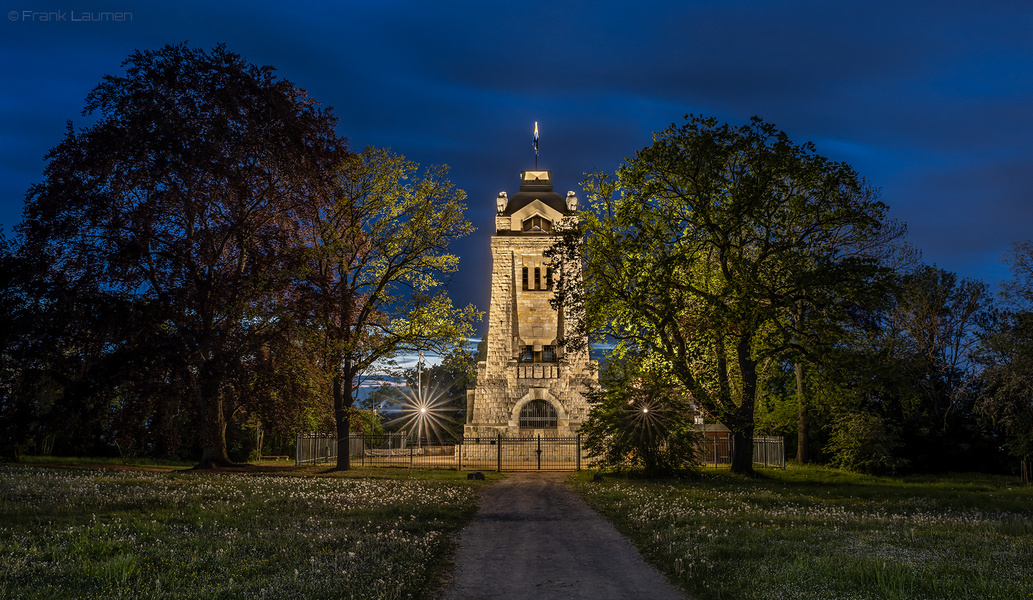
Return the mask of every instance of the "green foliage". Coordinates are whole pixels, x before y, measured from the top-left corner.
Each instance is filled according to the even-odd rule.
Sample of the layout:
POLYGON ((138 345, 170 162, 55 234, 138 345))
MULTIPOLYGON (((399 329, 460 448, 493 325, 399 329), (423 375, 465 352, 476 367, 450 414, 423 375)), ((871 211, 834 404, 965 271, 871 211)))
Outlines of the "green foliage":
POLYGON ((756 118, 740 128, 719 124, 713 119, 688 116, 686 124, 655 134, 654 141, 619 168, 615 179, 600 173, 585 182, 593 210, 580 213, 580 228, 566 235, 562 252, 585 260, 583 292, 561 280, 561 293, 586 312, 585 329, 617 340, 618 350, 661 360, 699 406, 731 429, 735 440, 734 471, 750 472, 758 386, 766 364, 799 356, 815 332, 795 317, 802 303, 824 315, 826 338, 843 326, 850 305, 879 293, 887 272, 874 248, 888 240, 883 230, 887 207, 876 200, 876 192, 848 166, 817 155, 812 144, 794 145, 784 133, 756 118))
POLYGON ((580 430, 585 450, 601 467, 621 469, 625 467, 642 468, 647 475, 668 474, 698 464, 697 450, 701 435, 694 425, 694 413, 679 385, 668 377, 664 377, 635 361, 610 360, 603 372, 600 387, 587 393, 591 406, 589 414, 580 430))
POLYGON ((1033 455, 1033 242, 1016 243, 1007 258, 1014 278, 1005 283, 1002 295, 1006 309, 1002 312, 996 326, 990 330, 983 340, 983 352, 980 359, 984 367, 982 376, 985 387, 977 405, 978 413, 993 421, 1005 434, 1004 444, 1013 456, 1028 461, 1033 455))
POLYGON ((353 408, 353 413, 351 421, 352 432, 372 436, 380 436, 384 434, 385 430, 381 414, 372 410, 353 408))
POLYGON ((441 396, 443 404, 458 412, 464 411, 466 407, 466 392, 473 386, 476 376, 475 355, 467 351, 462 346, 457 346, 444 355, 439 363, 425 366, 422 372, 422 383, 417 381, 417 369, 413 368, 405 371, 403 376, 411 387, 424 386, 433 393, 441 396))
MULTIPOLYGON (((430 429, 433 439, 444 440, 461 440, 467 405, 467 390, 473 387, 476 377, 475 354, 468 351, 462 346, 456 346, 443 356, 437 364, 425 365, 421 374, 416 367, 404 371, 403 376, 410 390, 424 389, 424 396, 430 400, 428 408, 432 415, 433 425, 430 429)), ((403 418, 395 425, 404 425, 407 419, 403 418)), ((411 404, 411 402, 403 402, 400 404, 411 404)))
MULTIPOLYGON (((447 167, 434 167, 421 171, 417 165, 385 149, 369 147, 349 159, 339 172, 340 194, 324 199, 309 215, 307 231, 309 248, 308 275, 302 283, 296 312, 310 319, 310 327, 321 334, 322 355, 319 360, 332 384, 333 410, 340 438, 350 430, 349 421, 359 379, 376 363, 405 352, 433 350, 443 354, 463 343, 482 314, 472 306, 456 309, 442 289, 446 276, 456 270, 459 257, 448 252, 448 243, 474 231, 463 213, 465 194, 446 179, 447 167)), ((348 453, 340 453, 338 468, 349 468, 348 453)))
POLYGON ((841 416, 835 423, 827 451, 831 456, 831 465, 865 474, 892 474, 905 464, 906 460, 896 457, 895 453, 900 444, 890 425, 875 414, 848 413, 841 416))
POLYGON ((981 336, 994 320, 993 300, 986 285, 931 266, 921 266, 901 275, 893 304, 885 310, 879 328, 858 339, 846 353, 852 355, 852 372, 845 386, 854 402, 852 410, 876 414, 893 427, 900 443, 894 455, 907 462, 907 468, 919 471, 994 469, 998 463, 997 444, 974 409, 980 386, 978 355, 981 336))
POLYGON ((258 355, 290 324, 284 300, 304 263, 296 217, 313 197, 334 196, 336 170, 348 152, 334 131, 335 119, 289 81, 277 79, 270 67, 256 67, 220 45, 206 52, 182 44, 132 54, 125 62, 125 74, 107 77, 88 95, 85 112, 95 116, 95 123, 80 130, 70 127, 63 140, 48 153, 44 181, 30 189, 21 225, 22 255, 44 262, 34 300, 41 310, 59 318, 42 320, 35 334, 67 359, 47 366, 47 375, 61 388, 56 407, 71 414, 69 435, 98 440, 89 429, 108 430, 121 445, 141 447, 140 437, 159 438, 157 453, 176 448, 181 433, 203 449, 205 464, 228 462, 226 431, 231 414, 250 408, 252 396, 239 386, 241 370, 252 370, 258 355))
MULTIPOLYGON (((447 180, 444 166, 423 170, 386 150, 370 148, 353 155, 334 131, 335 119, 298 88, 219 46, 208 52, 174 45, 129 56, 124 75, 106 77, 87 98, 86 112, 96 114, 96 124, 69 133, 48 155, 44 182, 30 189, 16 257, 3 242, 0 276, 2 309, 10 309, 12 339, 0 339, 7 351, 0 359, 1 416, 15 419, 2 430, 8 457, 33 440, 99 440, 124 454, 172 455, 183 445, 203 448, 202 464, 225 463, 252 450, 243 427, 255 418, 281 439, 301 428, 325 430, 329 418, 346 434, 358 378, 376 361, 416 349, 446 350, 468 336, 479 313, 471 306, 456 310, 440 288, 459 260, 447 251, 448 242, 473 231, 463 212, 463 193, 447 180)), ((97 449, 75 446, 63 450, 93 453, 97 449)))

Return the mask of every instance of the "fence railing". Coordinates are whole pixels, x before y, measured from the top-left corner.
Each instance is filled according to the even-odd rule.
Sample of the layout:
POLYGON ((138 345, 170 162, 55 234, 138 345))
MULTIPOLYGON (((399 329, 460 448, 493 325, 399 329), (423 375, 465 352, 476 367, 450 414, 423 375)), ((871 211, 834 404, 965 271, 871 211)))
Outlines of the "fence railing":
POLYGON ((297 436, 295 455, 295 465, 326 463, 336 461, 338 444, 337 434, 323 433, 302 433, 297 436))
MULTIPOLYGON (((461 440, 453 444, 431 443, 428 439, 411 437, 408 432, 375 435, 351 434, 346 442, 352 465, 359 466, 420 468, 438 468, 466 470, 525 471, 541 470, 546 471, 579 470, 590 465, 590 460, 585 453, 580 435, 565 437, 530 436, 526 437, 497 436, 461 440)), ((324 433, 305 433, 297 436, 295 465, 336 463, 339 444, 335 434, 324 433)), ((776 436, 759 436, 754 438, 753 463, 765 467, 785 468, 784 439, 776 436)), ((716 467, 731 464, 731 440, 706 438, 699 445, 702 466, 716 467)))
POLYGON ((785 468, 785 455, 784 438, 781 436, 755 436, 753 443, 753 464, 768 467, 785 468))
POLYGON ((550 437, 538 435, 531 437, 507 437, 499 435, 492 437, 465 439, 458 452, 466 469, 509 471, 524 471, 543 470, 547 471, 580 470, 585 457, 580 435, 565 437, 550 437))
MULTIPOLYGON (((753 464, 757 466, 781 468, 785 468, 785 455, 784 438, 780 436, 755 436, 753 440, 753 464)), ((732 454, 732 440, 726 436, 719 438, 704 438, 699 444, 700 460, 702 465, 715 468, 731 464, 732 454)))
MULTIPOLYGON (((363 459, 381 457, 387 458, 407 456, 414 450, 419 455, 427 454, 426 444, 416 441, 417 448, 413 449, 413 442, 408 432, 389 433, 368 435, 360 434, 350 434, 348 441, 349 456, 363 459)), ((302 433, 297 436, 295 461, 296 465, 336 462, 338 453, 338 440, 335 433, 302 433)))

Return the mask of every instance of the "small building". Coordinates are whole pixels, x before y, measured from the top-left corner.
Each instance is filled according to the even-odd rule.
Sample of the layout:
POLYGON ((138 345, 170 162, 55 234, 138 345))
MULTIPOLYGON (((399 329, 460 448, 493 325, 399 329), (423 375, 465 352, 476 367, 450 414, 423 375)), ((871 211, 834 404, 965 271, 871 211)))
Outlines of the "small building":
POLYGON ((496 224, 491 246, 493 264, 488 322, 486 360, 477 363, 477 388, 468 391, 465 439, 504 437, 567 436, 575 434, 587 416, 588 404, 582 392, 597 384, 596 364, 590 360, 586 343, 572 350, 563 343, 572 336, 579 317, 565 306, 554 307, 555 287, 560 276, 576 281, 581 279, 580 264, 558 264, 543 254, 555 243, 554 233, 576 225, 577 196, 572 191, 563 196, 554 191, 550 172, 535 170, 521 172, 519 191, 511 196, 502 191, 496 200, 496 224))

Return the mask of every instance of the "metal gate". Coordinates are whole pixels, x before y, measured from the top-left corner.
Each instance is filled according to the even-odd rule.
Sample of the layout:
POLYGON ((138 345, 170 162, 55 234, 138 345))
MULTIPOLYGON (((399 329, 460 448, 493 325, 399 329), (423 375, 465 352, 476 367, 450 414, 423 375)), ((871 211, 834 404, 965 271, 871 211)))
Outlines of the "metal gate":
POLYGON ((580 470, 582 463, 582 449, 580 435, 567 437, 557 437, 538 435, 531 437, 504 437, 499 435, 494 437, 476 438, 465 438, 460 448, 462 469, 472 469, 506 471, 553 471, 580 470))

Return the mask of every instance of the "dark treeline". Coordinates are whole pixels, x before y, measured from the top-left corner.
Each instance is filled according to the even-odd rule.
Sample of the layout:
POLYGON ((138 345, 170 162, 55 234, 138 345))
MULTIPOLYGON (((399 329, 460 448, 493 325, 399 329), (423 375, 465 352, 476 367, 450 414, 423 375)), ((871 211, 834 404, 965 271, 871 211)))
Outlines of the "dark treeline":
POLYGON ((994 297, 984 283, 960 278, 953 273, 932 266, 918 265, 894 271, 892 292, 886 304, 865 315, 865 321, 822 352, 806 358, 803 381, 797 381, 794 365, 782 364, 772 369, 757 420, 761 431, 784 434, 801 442, 794 455, 855 470, 876 473, 981 470, 999 471, 1014 468, 1005 451, 1012 440, 1007 426, 989 407, 995 393, 987 381, 993 359, 986 353, 1004 314, 995 307, 994 297))
POLYGON ((583 334, 602 335, 616 346, 600 380, 607 392, 598 394, 586 428, 589 447, 615 467, 629 461, 650 470, 670 470, 690 457, 694 445, 681 443, 691 431, 669 415, 695 411, 728 427, 732 440, 732 471, 751 473, 753 436, 777 434, 787 437, 788 455, 801 463, 820 462, 873 473, 957 470, 1008 470, 1029 457, 1033 425, 1033 388, 1027 366, 1033 309, 1030 243, 1017 244, 1009 258, 1015 275, 998 300, 988 286, 923 263, 905 241, 906 227, 889 219, 877 191, 848 165, 822 158, 811 144, 795 145, 786 134, 757 118, 738 128, 709 118, 691 116, 655 135, 653 144, 627 159, 614 174, 592 174, 584 184, 592 207, 554 253, 585 262, 584 286, 560 290, 569 303, 586 311, 583 334))
POLYGON ((359 379, 376 361, 415 349, 452 349, 468 335, 477 313, 472 306, 458 311, 439 289, 443 276, 455 270, 458 258, 447 253, 448 242, 473 230, 462 213, 464 194, 446 179, 444 167, 425 170, 386 150, 371 148, 353 153, 335 132, 336 119, 292 83, 275 77, 271 67, 258 68, 220 46, 206 52, 179 45, 133 54, 124 62, 125 75, 107 77, 87 96, 85 112, 96 117, 95 125, 69 132, 48 154, 43 181, 29 190, 16 239, 3 239, 0 267, 3 324, 0 337, 0 438, 6 459, 24 452, 190 458, 203 466, 227 464, 264 449, 282 455, 299 429, 346 432, 361 426, 353 417, 359 379))
MULTIPOLYGON (((463 215, 464 194, 447 180, 445 168, 423 169, 384 149, 351 150, 335 132, 336 119, 294 85, 220 47, 205 52, 180 45, 128 57, 124 75, 106 77, 85 100, 95 125, 68 133, 49 153, 42 181, 27 192, 24 215, 12 238, 0 237, 0 443, 5 460, 27 453, 185 458, 208 466, 243 460, 255 453, 286 454, 298 430, 349 431, 380 428, 369 413, 356 418, 357 387, 377 361, 426 348, 449 358, 419 382, 441 391, 440 405, 452 416, 462 411, 473 376, 471 355, 458 349, 480 314, 472 307, 454 309, 439 285, 458 265, 447 244, 473 230, 463 215)), ((889 220, 875 190, 847 165, 827 160, 758 119, 739 128, 691 117, 684 126, 668 128, 613 175, 592 175, 584 184, 592 205, 553 253, 584 264, 584 286, 558 292, 586 314, 583 333, 618 341, 592 397, 596 407, 585 429, 590 445, 615 464, 636 455, 652 470, 676 468, 692 453, 693 424, 684 417, 698 410, 728 426, 736 442, 733 470, 750 472, 753 434, 786 435, 790 457, 876 473, 958 470, 1010 471, 1033 454, 1033 243, 1017 243, 1007 258, 1014 274, 1000 291, 922 262, 903 242, 906 228, 889 220)), ((366 406, 405 401, 384 388, 366 406)), ((445 419, 439 430, 458 436, 459 423, 445 419)))

